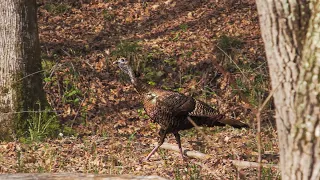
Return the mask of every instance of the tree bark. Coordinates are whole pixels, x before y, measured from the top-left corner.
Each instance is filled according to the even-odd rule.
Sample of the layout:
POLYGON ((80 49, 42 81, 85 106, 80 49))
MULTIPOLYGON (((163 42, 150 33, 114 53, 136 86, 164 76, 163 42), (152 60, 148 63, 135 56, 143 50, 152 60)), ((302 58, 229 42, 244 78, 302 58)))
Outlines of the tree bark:
POLYGON ((316 0, 311 1, 301 0, 277 1, 273 0, 257 0, 257 5, 260 18, 261 31, 265 46, 272 86, 275 91, 274 96, 274 100, 276 108, 276 116, 280 153, 280 164, 282 179, 320 179, 320 108, 320 98, 319 94, 320 90, 319 76, 320 60, 320 2, 316 0))
POLYGON ((7 139, 15 134, 20 132, 16 129, 23 128, 27 123, 28 113, 21 113, 25 111, 39 110, 39 105, 36 104, 46 105, 45 97, 42 85, 40 51, 37 24, 36 0, 6 0, 0 2, 0 84, 0 140, 7 139))

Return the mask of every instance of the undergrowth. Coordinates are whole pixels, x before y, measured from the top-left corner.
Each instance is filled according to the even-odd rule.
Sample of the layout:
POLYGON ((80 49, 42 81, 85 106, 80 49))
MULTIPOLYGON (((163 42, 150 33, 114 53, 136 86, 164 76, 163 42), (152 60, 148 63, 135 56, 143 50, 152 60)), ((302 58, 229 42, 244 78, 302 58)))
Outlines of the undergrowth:
MULTIPOLYGON (((233 92, 235 96, 239 90, 242 92, 253 106, 259 106, 262 102, 268 95, 270 87, 267 65, 265 61, 257 60, 256 61, 247 59, 243 52, 244 47, 244 43, 241 39, 224 35, 218 39, 217 47, 216 51, 218 59, 221 60, 223 67, 235 77, 237 87, 232 87, 234 88, 233 92)), ((270 108, 271 103, 267 104, 270 108)))
POLYGON ((63 14, 70 10, 71 8, 71 6, 65 3, 46 3, 44 6, 44 10, 45 8, 48 12, 56 15, 63 14))
POLYGON ((57 118, 55 114, 49 111, 51 110, 47 109, 43 110, 45 111, 41 111, 39 108, 39 112, 33 112, 28 120, 28 136, 27 136, 30 141, 40 141, 44 139, 45 138, 52 138, 57 137, 58 134, 60 130, 60 125, 57 118))

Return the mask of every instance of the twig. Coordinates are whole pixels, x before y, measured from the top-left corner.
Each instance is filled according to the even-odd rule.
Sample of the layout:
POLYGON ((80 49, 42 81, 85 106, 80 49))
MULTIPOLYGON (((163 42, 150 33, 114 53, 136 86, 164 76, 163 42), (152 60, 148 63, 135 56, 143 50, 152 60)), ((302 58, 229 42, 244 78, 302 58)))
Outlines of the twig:
MULTIPOLYGON (((56 64, 50 69, 50 73, 49 77, 50 79, 53 75, 58 66, 60 66, 59 62, 58 64, 56 64)), ((48 84, 48 82, 46 82, 43 88, 47 88, 46 87, 48 84)))
MULTIPOLYGON (((247 109, 251 109, 253 114, 255 114, 257 119, 257 131, 258 151, 259 153, 258 160, 259 170, 258 175, 260 180, 261 178, 261 165, 262 167, 261 160, 262 160, 261 155, 261 113, 263 109, 267 103, 271 98, 273 95, 275 91, 280 85, 282 81, 282 79, 277 86, 273 89, 263 103, 258 109, 252 106, 244 94, 239 90, 238 92, 241 99, 242 100, 247 104, 243 105, 243 107, 247 109)), ((226 71, 223 67, 220 66, 216 60, 217 59, 212 58, 213 63, 219 72, 223 74, 224 76, 229 77, 229 82, 236 87, 240 89, 234 78, 230 75, 230 73, 226 71)), ((221 48, 217 46, 219 49, 227 55, 221 48)), ((243 74, 241 70, 239 69, 242 74, 243 74)))
POLYGON ((221 48, 217 45, 216 47, 226 55, 235 65, 241 73, 243 76, 244 77, 247 79, 248 82, 249 80, 245 75, 241 69, 233 59, 221 48))
POLYGON ((254 115, 257 111, 257 109, 250 104, 250 102, 242 92, 240 87, 238 85, 233 77, 233 75, 232 77, 228 71, 227 71, 221 66, 219 64, 214 57, 213 59, 212 57, 212 61, 216 69, 222 74, 229 79, 230 84, 234 86, 237 89, 239 89, 238 92, 239 95, 242 101, 246 102, 245 103, 244 106, 242 103, 242 107, 244 107, 246 109, 251 109, 254 115))
POLYGON ((82 61, 85 62, 93 71, 94 69, 93 65, 92 65, 88 62, 87 61, 87 60, 82 61))
POLYGON ((62 48, 60 48, 67 56, 71 57, 71 54, 66 51, 62 48))
POLYGON ((261 179, 261 171, 262 167, 261 163, 262 159, 262 150, 261 145, 262 147, 261 138, 261 113, 263 109, 269 100, 270 100, 274 93, 280 85, 282 83, 282 79, 277 86, 272 90, 268 96, 264 101, 262 105, 261 105, 256 113, 257 123, 257 136, 258 154, 258 179, 261 179))
POLYGON ((14 112, 0 113, 0 115, 13 114, 30 113, 37 113, 48 112, 52 112, 57 113, 57 111, 20 111, 18 112, 14 112))
POLYGON ((107 137, 102 137, 95 141, 96 144, 100 144, 98 143, 111 139, 107 137))
POLYGON ((17 82, 18 82, 26 78, 39 73, 44 72, 44 70, 39 70, 41 71, 37 71, 33 73, 27 75, 16 81, 17 82))
POLYGON ((187 118, 192 125, 194 126, 197 131, 201 133, 201 135, 205 138, 208 143, 212 142, 211 141, 208 137, 198 125, 188 116, 187 118))
POLYGON ((260 109, 259 109, 256 114, 257 122, 257 137, 258 153, 258 179, 261 180, 261 171, 262 167, 261 164, 262 158, 261 145, 262 147, 261 138, 261 124, 260 109))
POLYGON ((77 110, 76 114, 73 119, 71 124, 71 128, 72 128, 76 118, 77 118, 78 115, 82 107, 82 105, 84 102, 86 98, 87 90, 84 94, 84 97, 80 104, 79 108, 77 110))
POLYGON ((268 96, 263 103, 259 108, 259 109, 257 110, 262 111, 265 106, 271 98, 280 85, 283 81, 282 79, 281 81, 279 81, 278 85, 270 92, 268 96))
MULTIPOLYGON (((76 72, 76 70, 72 62, 70 62, 71 66, 73 70, 73 72, 76 72)), ((79 73, 78 71, 79 75, 81 74, 79 73)))

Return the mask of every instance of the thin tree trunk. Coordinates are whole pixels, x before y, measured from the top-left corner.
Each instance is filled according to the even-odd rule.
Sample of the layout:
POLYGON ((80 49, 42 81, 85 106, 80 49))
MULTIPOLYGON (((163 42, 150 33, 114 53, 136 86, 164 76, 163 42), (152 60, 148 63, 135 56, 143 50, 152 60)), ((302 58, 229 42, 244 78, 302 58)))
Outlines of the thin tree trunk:
POLYGON ((23 111, 38 110, 37 103, 45 103, 44 92, 42 88, 41 66, 39 42, 37 27, 37 21, 36 0, 6 0, 0 2, 0 84, 0 139, 7 139, 14 134, 16 129, 24 127, 26 124, 27 113, 18 113, 23 111))
POLYGON ((274 100, 276 108, 276 116, 279 141, 280 155, 280 166, 282 175, 282 179, 320 179, 320 126, 319 122, 320 118, 320 100, 319 96, 320 90, 319 76, 320 60, 320 19, 319 15, 320 11, 320 7, 319 1, 290 0, 286 1, 257 0, 257 5, 260 18, 261 31, 265 46, 271 78, 272 86, 274 88, 280 85, 274 94, 274 100))

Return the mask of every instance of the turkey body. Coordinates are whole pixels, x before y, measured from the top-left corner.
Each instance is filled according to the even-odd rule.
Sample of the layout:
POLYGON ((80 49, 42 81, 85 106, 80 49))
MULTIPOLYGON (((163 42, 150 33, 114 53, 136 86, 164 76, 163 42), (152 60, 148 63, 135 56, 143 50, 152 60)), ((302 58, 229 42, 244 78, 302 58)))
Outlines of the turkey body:
POLYGON ((165 138, 168 133, 171 133, 175 136, 182 158, 183 156, 179 131, 189 129, 194 127, 189 119, 193 120, 197 126, 208 126, 208 127, 229 125, 236 128, 249 127, 248 125, 240 121, 233 119, 228 119, 215 108, 210 107, 208 104, 189 96, 184 95, 180 93, 161 89, 152 87, 142 83, 135 77, 131 67, 129 66, 128 61, 124 58, 120 58, 116 63, 122 71, 129 75, 131 82, 142 98, 144 109, 152 121, 160 125, 158 145, 149 153, 145 160, 148 160, 164 142, 165 138))
POLYGON ((222 120, 224 116, 220 114, 215 110, 206 104, 200 101, 193 98, 176 92, 168 91, 160 89, 153 89, 144 95, 143 102, 144 108, 149 117, 155 122, 159 124, 163 130, 164 130, 168 133, 172 133, 177 131, 189 129, 193 127, 192 123, 188 119, 188 115, 198 126, 217 126, 226 125, 219 122, 219 120, 222 120))

